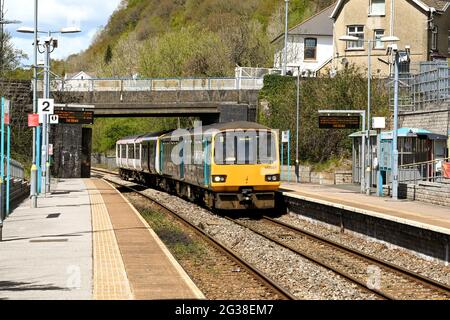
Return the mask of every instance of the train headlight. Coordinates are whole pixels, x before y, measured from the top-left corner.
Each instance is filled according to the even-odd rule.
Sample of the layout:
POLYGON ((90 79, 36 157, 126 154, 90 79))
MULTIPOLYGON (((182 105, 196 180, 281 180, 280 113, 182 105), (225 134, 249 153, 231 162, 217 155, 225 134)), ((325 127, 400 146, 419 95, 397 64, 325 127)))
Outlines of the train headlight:
POLYGON ((275 182, 280 181, 280 175, 276 174, 277 175, 266 175, 265 179, 267 180, 265 181, 271 182, 275 182))
POLYGON ((228 176, 222 175, 216 175, 212 176, 212 178, 213 182, 218 183, 222 183, 226 182, 226 177, 228 176))

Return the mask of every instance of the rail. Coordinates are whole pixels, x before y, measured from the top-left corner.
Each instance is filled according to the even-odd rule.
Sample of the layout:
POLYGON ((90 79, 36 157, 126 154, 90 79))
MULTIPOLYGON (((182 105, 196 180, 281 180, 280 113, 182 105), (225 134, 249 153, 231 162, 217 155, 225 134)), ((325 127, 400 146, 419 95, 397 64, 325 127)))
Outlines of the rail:
MULTIPOLYGON (((141 92, 164 91, 185 91, 208 90, 260 90, 263 86, 263 77, 243 77, 241 78, 178 78, 156 79, 120 79, 114 78, 106 79, 102 78, 94 79, 72 79, 68 80, 62 79, 51 80, 51 90, 63 92, 100 92, 104 91, 111 92, 141 92)), ((38 80, 38 91, 43 91, 43 82, 38 80)))
MULTIPOLYGON (((250 263, 245 260, 233 251, 211 236, 201 228, 178 213, 165 204, 153 198, 134 187, 125 184, 121 184, 106 177, 103 177, 102 179, 116 185, 135 193, 143 197, 152 202, 167 212, 182 223, 190 228, 231 259, 246 269, 251 274, 282 297, 282 299, 289 300, 296 300, 297 298, 291 293, 279 284, 267 276, 260 270, 250 263)), ((90 169, 95 172, 110 174, 117 176, 119 173, 97 168, 90 169)), ((147 187, 135 183, 135 186, 139 188, 141 187, 145 188, 147 187)))
POLYGON ((417 184, 422 181, 435 182, 439 182, 443 181, 444 177, 444 171, 443 162, 450 162, 450 158, 441 158, 436 160, 414 163, 410 164, 406 164, 399 166, 399 183, 410 183, 417 184))

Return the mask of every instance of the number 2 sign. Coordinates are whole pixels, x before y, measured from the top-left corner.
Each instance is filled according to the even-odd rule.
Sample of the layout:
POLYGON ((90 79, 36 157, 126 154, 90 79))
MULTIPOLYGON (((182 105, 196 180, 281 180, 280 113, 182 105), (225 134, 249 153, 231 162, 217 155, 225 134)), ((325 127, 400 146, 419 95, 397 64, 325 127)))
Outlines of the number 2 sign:
POLYGON ((54 114, 54 99, 38 99, 38 113, 41 114, 54 114))

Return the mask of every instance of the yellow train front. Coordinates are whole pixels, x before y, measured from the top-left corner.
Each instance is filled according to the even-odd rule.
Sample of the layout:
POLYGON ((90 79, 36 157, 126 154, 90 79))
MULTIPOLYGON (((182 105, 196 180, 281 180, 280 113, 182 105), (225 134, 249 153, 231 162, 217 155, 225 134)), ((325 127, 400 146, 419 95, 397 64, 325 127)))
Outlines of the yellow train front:
POLYGON ((207 207, 225 210, 254 209, 269 209, 275 207, 275 192, 280 186, 279 146, 277 132, 259 124, 248 122, 232 122, 211 125, 189 130, 178 130, 160 137, 158 149, 160 168, 159 184, 162 188, 194 201, 202 201, 207 207))

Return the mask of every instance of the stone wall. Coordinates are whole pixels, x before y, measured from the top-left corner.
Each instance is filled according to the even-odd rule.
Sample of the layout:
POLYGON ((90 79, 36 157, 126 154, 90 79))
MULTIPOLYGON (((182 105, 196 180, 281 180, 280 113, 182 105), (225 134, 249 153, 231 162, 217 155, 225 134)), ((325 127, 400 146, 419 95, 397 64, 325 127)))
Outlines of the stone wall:
POLYGON ((399 127, 423 128, 431 131, 435 133, 446 135, 449 129, 450 113, 450 107, 446 105, 442 105, 440 106, 431 106, 424 110, 418 111, 401 113, 399 116, 399 127))
MULTIPOLYGON (((300 166, 299 170, 301 183, 308 183, 328 185, 345 184, 352 184, 352 170, 338 170, 331 172, 319 172, 313 171, 310 166, 300 166)), ((296 178, 295 170, 295 166, 290 166, 290 174, 291 182, 294 182, 296 178)), ((287 181, 288 175, 287 166, 283 166, 282 175, 282 180, 287 181)))
POLYGON ((387 243, 438 259, 444 261, 449 262, 449 251, 450 235, 389 220, 369 215, 342 209, 329 205, 321 204, 311 201, 303 200, 287 196, 283 196, 280 200, 289 213, 298 215, 300 217, 341 231, 353 233, 371 239, 387 243))
MULTIPOLYGON (((400 199, 406 199, 413 200, 439 205, 446 206, 450 208, 450 179, 447 179, 447 181, 439 182, 422 182, 418 184, 399 184, 399 188, 398 195, 400 199)), ((387 197, 391 195, 391 187, 387 185, 384 189, 384 193, 387 197)))

